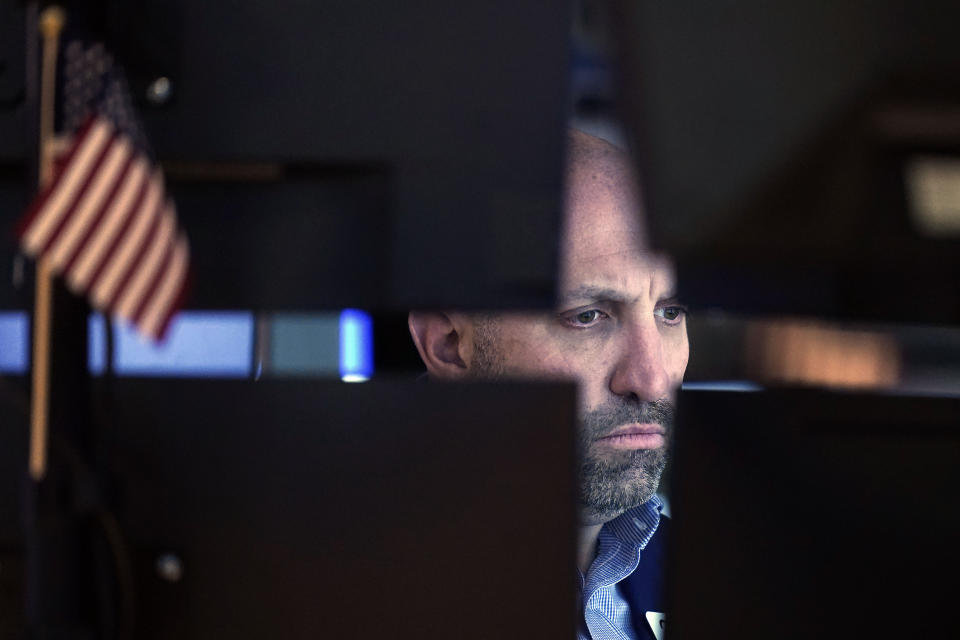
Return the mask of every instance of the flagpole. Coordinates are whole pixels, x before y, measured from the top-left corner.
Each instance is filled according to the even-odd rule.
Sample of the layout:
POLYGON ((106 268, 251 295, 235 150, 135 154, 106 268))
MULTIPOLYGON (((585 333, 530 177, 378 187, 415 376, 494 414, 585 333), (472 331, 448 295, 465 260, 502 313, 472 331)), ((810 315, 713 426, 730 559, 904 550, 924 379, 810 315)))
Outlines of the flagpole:
MULTIPOLYGON (((51 319, 52 315, 52 276, 49 257, 40 256, 36 267, 33 337, 31 416, 29 471, 33 481, 41 481, 46 474, 49 409, 51 319)), ((65 20, 64 12, 60 7, 52 6, 44 10, 40 17, 39 26, 43 40, 40 103, 39 152, 39 185, 41 190, 50 183, 53 176, 54 151, 53 138, 55 102, 56 67, 59 39, 65 20)))

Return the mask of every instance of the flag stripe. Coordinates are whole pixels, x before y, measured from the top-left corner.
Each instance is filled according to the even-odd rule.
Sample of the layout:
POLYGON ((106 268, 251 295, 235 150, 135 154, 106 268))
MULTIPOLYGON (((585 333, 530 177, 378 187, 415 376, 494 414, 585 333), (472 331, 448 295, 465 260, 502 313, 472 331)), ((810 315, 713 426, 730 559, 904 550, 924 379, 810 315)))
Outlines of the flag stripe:
POLYGON ((131 278, 124 288, 120 297, 111 305, 121 317, 135 319, 135 312, 139 306, 143 295, 146 291, 154 276, 159 270, 165 255, 169 252, 174 232, 175 223, 173 215, 169 207, 165 206, 163 210, 160 225, 154 235, 150 238, 131 278))
POLYGON ((23 237, 22 242, 28 254, 35 255, 46 245, 52 234, 57 228, 66 209, 73 201, 78 189, 84 186, 91 172, 92 162, 103 149, 112 133, 110 125, 98 122, 91 127, 77 151, 73 162, 68 166, 60 179, 55 182, 55 186, 46 203, 40 210, 23 237))
POLYGON ((50 255, 52 246, 56 243, 71 219, 79 204, 87 197, 102 171, 103 166, 107 161, 110 151, 113 147, 113 137, 111 136, 92 162, 90 169, 83 181, 73 193, 71 198, 59 217, 52 230, 48 235, 45 242, 40 250, 40 254, 50 255))
POLYGON ((158 235, 163 226, 166 203, 162 200, 157 202, 150 224, 145 230, 137 242, 129 245, 130 249, 122 264, 118 264, 119 274, 112 291, 104 300, 104 306, 114 311, 130 285, 131 281, 136 278, 138 270, 142 268, 144 258, 152 249, 158 235))
POLYGON ((68 273, 68 278, 75 278, 75 285, 80 290, 85 291, 98 279, 126 232, 132 224, 148 196, 150 185, 149 166, 145 160, 139 159, 135 168, 129 186, 113 205, 103 224, 102 229, 92 241, 88 243, 78 261, 77 267, 68 273), (133 194, 133 200, 129 200, 130 194, 133 194))
MULTIPOLYGON (((139 159, 136 153, 132 152, 128 157, 110 192, 105 198, 76 244, 75 248, 66 260, 63 268, 64 274, 70 274, 75 271, 80 256, 85 253, 89 244, 104 235, 102 225, 109 220, 109 215, 115 207, 124 200, 125 196, 128 204, 134 194, 126 195, 139 187, 139 181, 135 173, 139 159)), ((75 277, 68 280, 73 288, 75 277)))
MULTIPOLYGON (((25 238, 28 231, 34 224, 41 211, 46 205, 54 191, 59 188, 61 180, 61 170, 74 159, 83 141, 94 124, 94 119, 90 118, 76 133, 62 162, 55 161, 57 179, 45 186, 33 202, 25 215, 18 224, 18 237, 25 243, 25 238)), ((50 144, 55 149, 65 139, 57 136, 50 144)))
POLYGON ((130 144, 119 138, 111 145, 101 169, 96 175, 87 191, 65 218, 62 229, 49 249, 53 267, 58 271, 66 264, 68 259, 74 252, 80 239, 84 237, 92 221, 103 208, 108 198, 119 185, 118 179, 123 173, 132 150, 130 144))
POLYGON ((162 318, 154 334, 160 337, 164 336, 169 329, 170 324, 178 311, 184 304, 192 287, 193 273, 190 267, 190 249, 189 242, 186 236, 181 233, 185 250, 184 254, 183 273, 179 280, 176 284, 171 286, 175 291, 173 299, 162 313, 162 318))
POLYGON ((104 307, 116 312, 118 301, 122 298, 130 283, 136 276, 137 270, 141 268, 145 256, 151 249, 159 231, 162 227, 164 218, 165 203, 161 201, 157 204, 151 223, 144 233, 138 244, 134 246, 124 264, 120 265, 119 278, 116 282, 111 293, 104 301, 104 307))
POLYGON ((150 335, 159 337, 165 332, 185 290, 185 283, 188 271, 189 259, 189 246, 185 236, 181 234, 177 243, 173 260, 160 288, 152 298, 142 321, 143 330, 150 335))
POLYGON ((104 263, 103 268, 91 285, 94 303, 101 308, 110 308, 109 302, 113 300, 118 289, 126 279, 128 268, 139 252, 144 241, 156 225, 162 205, 162 192, 161 179, 158 173, 154 172, 147 197, 141 205, 131 226, 118 240, 119 244, 104 263))
MULTIPOLYGON (((131 316, 138 325, 142 322, 143 315, 150 301, 155 295, 169 269, 175 253, 177 239, 174 223, 171 227, 171 232, 168 238, 163 241, 164 247, 163 255, 146 287, 138 297, 136 306, 131 312, 131 316)), ((171 220, 175 221, 175 216, 171 208, 171 220)))

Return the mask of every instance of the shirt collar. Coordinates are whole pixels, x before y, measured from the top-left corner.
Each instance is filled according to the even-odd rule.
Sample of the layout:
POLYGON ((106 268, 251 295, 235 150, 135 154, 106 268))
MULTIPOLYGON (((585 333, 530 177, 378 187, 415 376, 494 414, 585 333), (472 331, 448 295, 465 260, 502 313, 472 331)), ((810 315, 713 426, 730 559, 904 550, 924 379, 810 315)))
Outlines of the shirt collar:
POLYGON ((646 547, 659 525, 663 503, 655 494, 647 502, 627 510, 615 519, 604 524, 599 533, 597 544, 597 554, 586 575, 579 574, 585 598, 589 598, 597 589, 618 582, 632 573, 639 563, 640 552, 646 547))
POLYGON ((640 550, 644 549, 654 534, 659 524, 664 503, 655 495, 646 502, 625 512, 613 520, 605 524, 601 531, 601 537, 605 529, 614 536, 619 543, 640 550))

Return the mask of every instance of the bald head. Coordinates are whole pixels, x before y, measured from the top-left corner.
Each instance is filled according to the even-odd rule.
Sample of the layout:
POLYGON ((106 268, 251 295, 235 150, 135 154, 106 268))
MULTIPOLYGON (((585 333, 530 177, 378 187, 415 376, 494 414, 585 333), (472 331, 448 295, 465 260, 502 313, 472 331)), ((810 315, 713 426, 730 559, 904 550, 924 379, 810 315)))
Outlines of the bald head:
POLYGON ((562 269, 560 282, 570 282, 570 267, 583 258, 611 251, 641 252, 646 250, 647 238, 637 183, 629 155, 623 150, 604 140, 576 130, 570 130, 568 137, 568 143, 565 182, 565 211, 561 242, 562 269))

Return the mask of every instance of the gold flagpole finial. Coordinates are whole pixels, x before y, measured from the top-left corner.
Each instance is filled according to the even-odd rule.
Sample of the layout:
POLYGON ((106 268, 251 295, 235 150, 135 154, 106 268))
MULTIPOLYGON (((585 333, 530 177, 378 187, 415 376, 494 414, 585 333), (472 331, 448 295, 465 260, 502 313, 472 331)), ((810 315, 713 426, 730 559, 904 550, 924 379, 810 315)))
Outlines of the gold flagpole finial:
POLYGON ((65 25, 66 15, 63 9, 56 5, 52 5, 43 10, 39 18, 39 28, 44 38, 57 38, 65 25))

